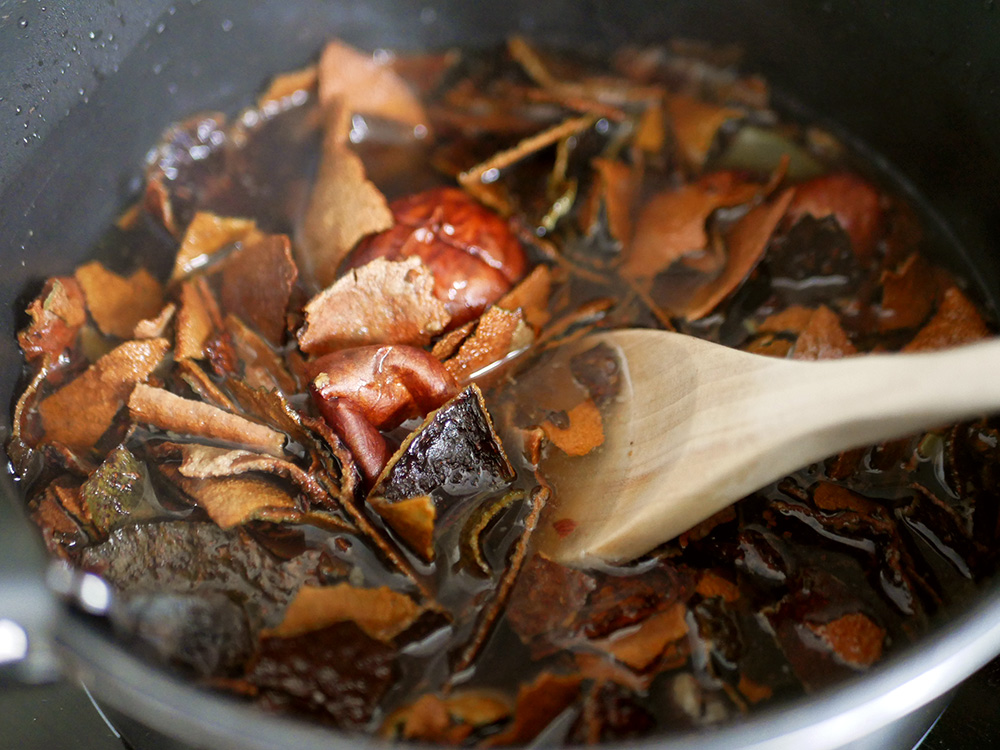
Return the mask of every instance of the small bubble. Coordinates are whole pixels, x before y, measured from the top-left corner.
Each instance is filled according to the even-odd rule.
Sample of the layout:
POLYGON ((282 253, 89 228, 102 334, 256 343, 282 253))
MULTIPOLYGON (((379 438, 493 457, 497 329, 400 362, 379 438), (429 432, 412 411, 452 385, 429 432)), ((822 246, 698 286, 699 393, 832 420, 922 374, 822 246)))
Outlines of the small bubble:
POLYGON ((157 34, 162 34, 165 29, 165 23, 161 22, 161 23, 157 24, 155 30, 157 34))
POLYGON ((490 168, 483 173, 481 177, 481 182, 485 184, 489 184, 494 182, 498 180, 500 176, 500 171, 496 168, 490 168))
POLYGON ((228 32, 232 30, 234 24, 232 20, 228 19, 224 19, 221 23, 221 27, 224 32, 228 32))
POLYGON ((18 26, 23 29, 23 28, 27 28, 29 24, 28 20, 22 17, 18 21, 18 26))
POLYGON ((437 11, 431 7, 425 7, 420 12, 420 22, 425 25, 431 25, 436 21, 437 15, 437 11))
POLYGON ((15 109, 15 113, 16 115, 20 115, 21 114, 23 110, 21 106, 16 106, 15 109))
POLYGON ((163 66, 161 63, 157 63, 153 65, 152 71, 154 75, 158 75, 162 72, 163 66))
POLYGON ((78 90, 78 95, 80 96, 84 96, 85 92, 84 88, 80 87, 78 90))

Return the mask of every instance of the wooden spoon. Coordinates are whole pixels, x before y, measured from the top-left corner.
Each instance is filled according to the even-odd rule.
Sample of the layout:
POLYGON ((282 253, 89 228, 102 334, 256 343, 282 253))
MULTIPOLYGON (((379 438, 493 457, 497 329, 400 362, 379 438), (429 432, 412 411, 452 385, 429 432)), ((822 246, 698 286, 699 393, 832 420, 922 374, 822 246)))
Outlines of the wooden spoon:
POLYGON ((1000 409, 1000 339, 933 353, 870 355, 814 362, 773 358, 750 354, 681 334, 643 330, 623 330, 589 336, 558 354, 551 367, 559 371, 572 355, 603 341, 621 355, 621 393, 604 416, 605 442, 586 457, 569 458, 552 446, 543 467, 557 493, 538 530, 541 550, 560 562, 579 565, 632 559, 679 534, 750 493, 806 465, 847 449, 871 444, 1000 409))

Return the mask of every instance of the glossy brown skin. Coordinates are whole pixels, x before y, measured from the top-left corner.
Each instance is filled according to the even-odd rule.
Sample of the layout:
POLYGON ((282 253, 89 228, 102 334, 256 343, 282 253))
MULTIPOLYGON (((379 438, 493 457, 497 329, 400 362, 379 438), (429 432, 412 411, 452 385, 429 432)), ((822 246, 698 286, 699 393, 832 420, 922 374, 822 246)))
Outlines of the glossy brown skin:
POLYGON ((379 257, 397 261, 417 254, 434 274, 436 296, 446 304, 453 328, 477 317, 490 305, 502 297, 525 272, 527 261, 519 241, 503 219, 458 188, 434 188, 394 201, 390 206, 396 223, 393 228, 363 240, 345 262, 345 270, 362 266, 379 257))
POLYGON ((443 404, 459 391, 455 380, 439 361, 426 351, 416 347, 399 345, 395 346, 366 346, 333 352, 317 359, 311 366, 313 377, 310 390, 317 407, 333 428, 341 418, 330 418, 337 399, 348 399, 371 425, 380 430, 391 429, 409 418, 430 412, 443 404))
POLYGON ((387 442, 380 432, 366 419, 361 409, 350 399, 336 397, 324 398, 318 396, 316 388, 310 388, 312 393, 325 420, 344 442, 354 457, 366 480, 370 484, 375 481, 387 463, 391 455, 387 442))

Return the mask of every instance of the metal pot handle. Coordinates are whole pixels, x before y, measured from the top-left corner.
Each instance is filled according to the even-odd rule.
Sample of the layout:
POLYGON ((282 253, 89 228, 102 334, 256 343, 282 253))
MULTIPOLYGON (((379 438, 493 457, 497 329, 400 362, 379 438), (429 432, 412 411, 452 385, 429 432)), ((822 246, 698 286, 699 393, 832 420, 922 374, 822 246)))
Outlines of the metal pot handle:
POLYGON ((25 682, 41 682, 56 679, 59 675, 59 663, 55 653, 53 636, 63 613, 63 606, 46 584, 47 556, 39 543, 37 531, 33 530, 13 500, 16 496, 11 480, 4 476, 0 490, 0 680, 8 677, 25 682))

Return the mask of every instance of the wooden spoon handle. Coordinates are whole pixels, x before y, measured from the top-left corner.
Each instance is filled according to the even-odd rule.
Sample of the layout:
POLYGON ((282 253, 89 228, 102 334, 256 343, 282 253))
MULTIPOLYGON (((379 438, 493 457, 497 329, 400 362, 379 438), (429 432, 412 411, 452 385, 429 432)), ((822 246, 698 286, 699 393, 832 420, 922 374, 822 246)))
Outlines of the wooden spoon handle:
POLYGON ((893 438, 1000 409, 1000 340, 992 340, 958 348, 928 353, 875 355, 817 362, 786 361, 781 368, 766 369, 767 389, 761 393, 777 395, 775 399, 765 397, 760 407, 772 415, 760 414, 763 429, 789 428, 789 436, 805 442, 800 449, 806 463, 846 449, 893 438))

